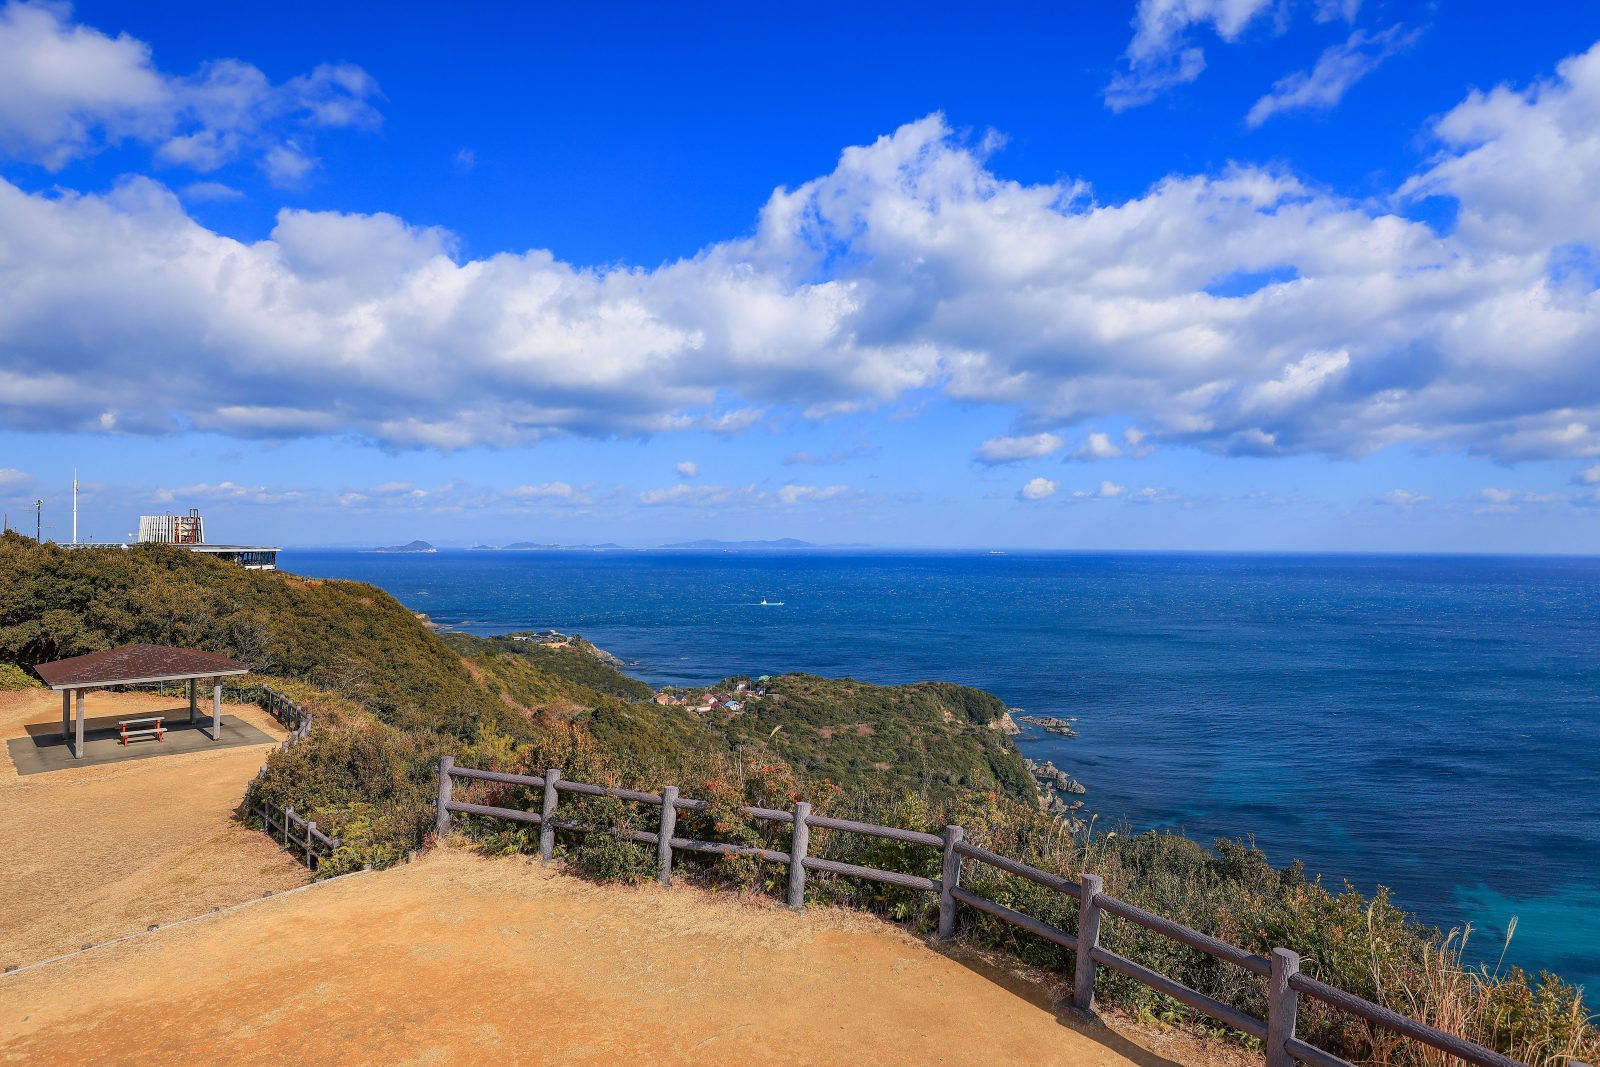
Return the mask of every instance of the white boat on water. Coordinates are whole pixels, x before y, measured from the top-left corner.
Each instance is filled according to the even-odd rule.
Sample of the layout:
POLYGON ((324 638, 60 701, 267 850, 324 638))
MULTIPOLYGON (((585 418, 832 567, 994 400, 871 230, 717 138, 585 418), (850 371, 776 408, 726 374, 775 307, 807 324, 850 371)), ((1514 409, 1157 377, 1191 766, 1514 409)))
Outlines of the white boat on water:
POLYGON ((784 606, 784 602, 778 601, 769 601, 764 598, 759 602, 758 606, 784 606))

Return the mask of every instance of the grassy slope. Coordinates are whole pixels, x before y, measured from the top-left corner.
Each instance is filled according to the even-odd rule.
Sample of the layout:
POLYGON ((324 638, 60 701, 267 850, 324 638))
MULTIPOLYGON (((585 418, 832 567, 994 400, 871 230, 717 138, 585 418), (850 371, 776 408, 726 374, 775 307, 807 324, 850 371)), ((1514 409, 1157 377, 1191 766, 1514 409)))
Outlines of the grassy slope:
POLYGON ((948 683, 879 686, 848 679, 835 680, 795 673, 770 680, 764 696, 747 698, 740 713, 718 715, 712 722, 734 747, 745 746, 772 753, 810 779, 824 778, 852 793, 870 792, 887 798, 914 792, 938 806, 971 791, 1002 793, 1031 803, 1036 791, 1013 743, 993 726, 1006 709, 999 699, 982 691, 948 683))
POLYGON ((494 705, 457 656, 388 594, 363 583, 298 579, 285 573, 249 571, 202 555, 163 546, 68 551, 9 534, 0 545, 0 659, 25 666, 129 643, 146 642, 197 648, 234 655, 262 673, 304 679, 361 702, 384 722, 468 737, 494 705))
MULTIPOLYGON (((995 791, 1031 800, 1031 786, 1013 747, 986 725, 1005 710, 996 697, 940 682, 892 688, 799 675, 782 678, 741 717, 708 724, 681 709, 657 707, 645 700, 651 689, 582 648, 549 648, 510 640, 434 634, 388 593, 360 582, 301 579, 283 572, 253 572, 194 553, 163 546, 69 551, 10 534, 0 546, 0 661, 25 665, 134 642, 171 644, 233 654, 266 675, 303 682, 327 696, 343 698, 345 721, 362 711, 360 744, 403 751, 416 775, 436 752, 493 738, 505 746, 550 744, 559 730, 576 729, 614 764, 614 772, 663 781, 736 753, 794 769, 801 778, 827 779, 851 792, 888 796, 914 793, 943 804, 963 790, 995 791)), ((389 765, 375 752, 344 752, 335 758, 344 767, 389 765)))
POLYGON ((448 633, 440 635, 446 644, 465 655, 479 656, 494 653, 513 655, 544 672, 596 691, 634 700, 648 700, 654 692, 650 686, 615 669, 599 655, 592 644, 576 637, 572 646, 546 646, 530 641, 516 641, 508 635, 489 638, 472 637, 464 634, 448 633))

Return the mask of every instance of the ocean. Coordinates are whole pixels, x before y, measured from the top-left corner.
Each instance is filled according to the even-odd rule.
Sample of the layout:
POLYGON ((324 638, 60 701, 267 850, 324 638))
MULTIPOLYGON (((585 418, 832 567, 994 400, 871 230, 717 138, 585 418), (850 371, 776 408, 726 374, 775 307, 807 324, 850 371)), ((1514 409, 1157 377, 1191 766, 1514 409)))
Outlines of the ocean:
POLYGON ((1028 713, 1075 718, 1076 739, 1029 731, 1018 740, 1025 755, 1051 760, 1088 786, 1087 802, 1100 824, 1178 830, 1200 841, 1249 836, 1279 865, 1298 858, 1332 885, 1389 886, 1400 905, 1444 929, 1471 922, 1473 954, 1494 964, 1511 917, 1518 923, 1504 960, 1600 989, 1600 559, 1178 554, 961 554, 534 553, 443 551, 431 556, 286 549, 279 565, 298 574, 368 580, 441 624, 481 635, 547 627, 581 634, 626 660, 629 672, 655 685, 707 683, 729 675, 803 671, 887 683, 939 678, 984 688, 1028 713))

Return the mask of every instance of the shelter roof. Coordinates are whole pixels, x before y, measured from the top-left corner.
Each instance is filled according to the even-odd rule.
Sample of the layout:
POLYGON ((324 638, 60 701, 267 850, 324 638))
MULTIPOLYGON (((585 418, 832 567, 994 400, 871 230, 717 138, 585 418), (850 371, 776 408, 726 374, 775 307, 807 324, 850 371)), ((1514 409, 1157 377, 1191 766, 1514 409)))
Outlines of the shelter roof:
POLYGON ((134 644, 36 665, 35 672, 53 689, 60 689, 179 680, 244 674, 250 670, 248 665, 219 654, 152 644, 134 644))

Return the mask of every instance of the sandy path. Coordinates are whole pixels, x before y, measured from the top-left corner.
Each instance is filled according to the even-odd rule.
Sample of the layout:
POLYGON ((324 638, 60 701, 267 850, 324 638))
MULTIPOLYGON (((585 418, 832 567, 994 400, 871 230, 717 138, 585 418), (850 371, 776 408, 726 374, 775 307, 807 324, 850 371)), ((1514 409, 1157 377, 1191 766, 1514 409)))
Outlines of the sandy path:
MULTIPOLYGON (((136 760, 124 764, 77 768, 18 777, 0 744, 0 842, 5 842, 5 862, 0 864, 0 966, 26 963, 173 920, 305 882, 306 872, 263 836, 232 821, 232 812, 272 745, 259 745, 136 760)), ((0 693, 0 739, 22 736, 27 723, 60 723, 60 697, 45 690, 0 693)), ((96 692, 89 696, 94 715, 177 708, 182 698, 96 692)), ((229 704, 224 708, 280 740, 285 732, 259 708, 229 704)))
POLYGON ((359 874, 0 980, 0 1063, 277 1064, 311 1059, 325 1064, 616 1063, 851 1063, 1164 1065, 1168 1063, 1095 1024, 1065 1021, 892 927, 865 916, 823 909, 797 915, 763 903, 690 889, 594 885, 517 857, 489 860, 448 848, 391 871, 359 874))

